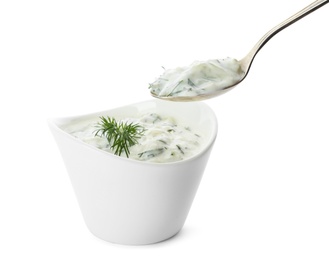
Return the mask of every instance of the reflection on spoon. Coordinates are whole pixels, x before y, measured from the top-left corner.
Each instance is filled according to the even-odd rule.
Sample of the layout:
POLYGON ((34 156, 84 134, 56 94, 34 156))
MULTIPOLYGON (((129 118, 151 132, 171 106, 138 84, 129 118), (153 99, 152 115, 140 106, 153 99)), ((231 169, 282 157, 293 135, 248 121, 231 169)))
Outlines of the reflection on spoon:
POLYGON ((249 53, 243 59, 239 60, 228 58, 220 60, 210 60, 202 62, 197 61, 186 67, 180 67, 175 69, 165 70, 163 74, 149 86, 151 95, 157 98, 173 101, 193 101, 207 99, 223 94, 244 80, 248 73, 254 58, 258 52, 275 34, 329 2, 329 0, 317 0, 281 23, 272 29, 262 37, 249 53))

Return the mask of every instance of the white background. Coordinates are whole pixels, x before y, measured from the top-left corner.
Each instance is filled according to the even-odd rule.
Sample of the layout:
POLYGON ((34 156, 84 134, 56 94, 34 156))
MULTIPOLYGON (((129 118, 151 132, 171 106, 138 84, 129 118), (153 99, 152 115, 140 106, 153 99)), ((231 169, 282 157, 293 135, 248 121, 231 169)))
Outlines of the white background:
POLYGON ((219 122, 218 138, 193 205, 184 227, 178 235, 168 241, 148 246, 125 246, 108 243, 93 236, 85 226, 59 152, 47 126, 46 119, 51 117, 76 115, 108 109, 149 99, 148 85, 162 72, 161 66, 168 68, 187 65, 196 60, 231 57, 242 58, 269 29, 309 4, 312 0, 238 1, 206 0, 199 1, 171 0, 74 1, 70 0, 44 1, 16 1, 2 0, 0 4, 0 115, 1 119, 0 208, 0 259, 209 259, 329 259, 329 114, 328 45, 329 4, 276 35, 258 54, 247 79, 233 90, 222 96, 206 101, 216 112, 219 122))

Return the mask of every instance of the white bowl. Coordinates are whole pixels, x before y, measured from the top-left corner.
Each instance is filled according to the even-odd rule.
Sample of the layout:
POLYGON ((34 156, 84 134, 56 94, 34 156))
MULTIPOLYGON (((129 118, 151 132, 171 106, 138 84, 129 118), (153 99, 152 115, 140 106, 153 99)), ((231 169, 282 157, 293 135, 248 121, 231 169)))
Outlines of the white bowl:
POLYGON ((92 114, 67 118, 48 119, 49 126, 54 136, 60 150, 77 198, 86 224, 91 232, 98 237, 107 241, 114 243, 136 245, 156 243, 174 236, 183 226, 194 198, 204 171, 217 134, 217 121, 214 113, 206 104, 199 102, 180 103, 176 102, 168 102, 154 99, 152 100, 92 114), (87 121, 98 116, 112 116, 117 118, 132 117, 149 112, 169 115, 201 132, 205 138, 203 148, 197 155, 185 160, 169 163, 153 163, 120 157, 92 146, 74 137, 63 130, 64 127, 73 122, 83 120, 87 121))

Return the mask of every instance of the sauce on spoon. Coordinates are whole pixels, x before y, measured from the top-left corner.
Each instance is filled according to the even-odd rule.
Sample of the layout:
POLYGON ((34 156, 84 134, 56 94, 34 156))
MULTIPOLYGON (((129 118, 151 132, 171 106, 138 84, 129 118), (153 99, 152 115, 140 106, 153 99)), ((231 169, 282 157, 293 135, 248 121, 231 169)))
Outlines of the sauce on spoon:
POLYGON ((173 69, 165 70, 163 74, 152 83, 149 87, 152 95, 159 97, 187 97, 191 98, 199 96, 205 96, 218 91, 225 90, 226 87, 234 85, 239 82, 243 78, 245 74, 241 68, 239 62, 235 59, 229 57, 225 59, 216 59, 205 61, 195 61, 190 66, 173 69))

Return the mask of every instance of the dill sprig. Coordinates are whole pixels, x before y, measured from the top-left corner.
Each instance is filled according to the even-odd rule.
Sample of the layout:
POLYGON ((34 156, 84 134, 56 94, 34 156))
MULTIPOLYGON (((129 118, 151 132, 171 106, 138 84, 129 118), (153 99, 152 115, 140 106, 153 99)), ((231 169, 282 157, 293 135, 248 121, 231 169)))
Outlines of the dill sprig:
POLYGON ((101 116, 100 119, 101 121, 97 123, 96 128, 99 128, 95 132, 95 136, 101 136, 99 137, 105 136, 111 146, 114 151, 114 154, 120 156, 124 151, 128 158, 130 153, 129 148, 138 143, 138 139, 142 137, 144 133, 145 129, 140 125, 136 123, 121 122, 117 122, 115 118, 101 116))

